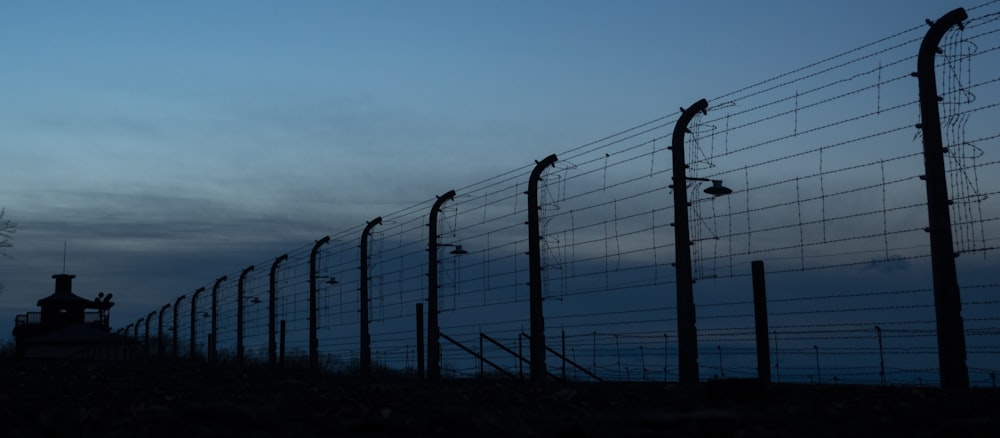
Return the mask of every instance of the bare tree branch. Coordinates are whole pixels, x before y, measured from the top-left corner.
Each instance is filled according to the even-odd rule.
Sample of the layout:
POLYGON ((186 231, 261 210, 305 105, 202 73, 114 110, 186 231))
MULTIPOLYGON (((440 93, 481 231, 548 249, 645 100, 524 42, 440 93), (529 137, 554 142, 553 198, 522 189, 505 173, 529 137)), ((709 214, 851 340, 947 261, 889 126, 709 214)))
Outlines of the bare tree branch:
POLYGON ((6 256, 6 248, 14 247, 13 246, 12 240, 17 228, 17 223, 7 217, 5 209, 0 209, 0 255, 6 256))

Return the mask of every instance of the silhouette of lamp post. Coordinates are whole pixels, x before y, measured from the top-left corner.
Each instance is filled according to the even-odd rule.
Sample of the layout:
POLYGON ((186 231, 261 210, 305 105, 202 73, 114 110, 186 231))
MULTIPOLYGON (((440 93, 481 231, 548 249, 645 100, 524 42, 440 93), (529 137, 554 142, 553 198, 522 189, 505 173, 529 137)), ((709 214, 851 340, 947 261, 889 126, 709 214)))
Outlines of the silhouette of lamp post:
POLYGON ((697 335, 695 320, 695 308, 693 294, 693 280, 690 246, 691 246, 688 215, 687 180, 710 181, 714 184, 703 192, 715 196, 729 195, 733 191, 723 186, 721 181, 687 176, 684 145, 686 132, 690 132, 687 126, 698 112, 707 114, 708 101, 701 99, 686 109, 682 109, 682 113, 674 128, 671 148, 672 152, 673 182, 670 186, 673 190, 675 219, 673 224, 675 232, 675 257, 676 279, 679 363, 679 383, 685 387, 699 383, 697 335))

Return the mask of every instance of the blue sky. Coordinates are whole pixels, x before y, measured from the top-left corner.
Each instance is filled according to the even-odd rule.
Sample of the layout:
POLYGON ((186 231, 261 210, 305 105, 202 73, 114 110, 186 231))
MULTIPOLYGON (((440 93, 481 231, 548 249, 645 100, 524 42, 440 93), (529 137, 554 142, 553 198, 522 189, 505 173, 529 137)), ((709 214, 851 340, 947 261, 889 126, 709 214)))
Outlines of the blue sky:
POLYGON ((130 322, 162 303, 223 273, 277 255, 318 238, 427 199, 450 188, 465 185, 672 112, 700 98, 719 95, 914 26, 963 4, 947 1, 740 2, 592 1, 526 2, 250 2, 4 2, 0 7, 0 148, 0 204, 21 225, 8 258, 0 259, 0 328, 13 323, 13 315, 34 309, 35 301, 51 291, 50 275, 61 271, 63 242, 68 244, 68 271, 78 275, 77 290, 84 297, 102 290, 115 292, 123 320, 130 322))

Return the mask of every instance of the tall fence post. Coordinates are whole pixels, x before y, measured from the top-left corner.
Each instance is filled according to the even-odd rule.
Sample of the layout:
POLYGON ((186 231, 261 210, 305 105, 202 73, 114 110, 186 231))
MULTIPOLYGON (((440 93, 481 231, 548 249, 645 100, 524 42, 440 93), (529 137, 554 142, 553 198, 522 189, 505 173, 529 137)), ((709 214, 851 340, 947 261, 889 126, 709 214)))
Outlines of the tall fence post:
POLYGON ((427 339, 427 380, 437 380, 440 376, 440 331, 438 323, 438 265, 437 255, 438 243, 437 226, 438 214, 442 205, 453 198, 456 194, 453 189, 437 198, 432 207, 429 220, 428 255, 428 288, 427 339))
POLYGON ((529 276, 530 337, 529 344, 531 382, 535 384, 544 384, 547 375, 545 341, 543 306, 541 253, 540 242, 543 237, 540 233, 538 191, 538 184, 541 179, 542 172, 557 161, 557 156, 552 154, 536 164, 530 175, 527 189, 528 207, 528 216, 529 276))
POLYGON ((769 340, 767 306, 764 262, 758 260, 751 262, 755 323, 756 348, 757 358, 758 378, 762 384, 771 384, 769 340))
POLYGON ((359 291, 360 313, 359 317, 360 331, 359 337, 360 347, 360 358, 359 362, 361 374, 363 378, 369 378, 371 370, 371 352, 369 326, 369 304, 368 249, 368 238, 373 227, 382 223, 382 217, 378 217, 367 223, 362 234, 360 244, 360 259, 359 276, 360 284, 359 291))
POLYGON ((171 306, 169 303, 161 307, 158 316, 158 330, 157 349, 157 353, 158 357, 162 359, 165 355, 165 348, 163 330, 163 313, 171 306))
POLYGON ((154 311, 148 314, 146 318, 145 335, 145 349, 147 355, 151 354, 152 346, 150 340, 150 323, 153 317, 158 312, 154 311))
POLYGON ((213 286, 211 300, 212 304, 211 323, 211 333, 209 334, 208 351, 209 361, 214 362, 217 358, 217 335, 218 331, 217 327, 218 317, 218 291, 221 283, 227 280, 227 275, 217 278, 213 286))
POLYGON ((691 245, 688 214, 687 181, 684 144, 688 125, 697 113, 707 111, 708 103, 705 99, 701 99, 683 111, 674 128, 672 140, 672 184, 674 203, 675 254, 679 364, 679 383, 684 386, 690 386, 699 383, 698 344, 695 317, 695 307, 693 295, 693 279, 690 249, 691 245))
POLYGON ((245 289, 244 290, 246 276, 255 269, 252 265, 244 269, 238 279, 237 298, 237 320, 236 335, 237 339, 236 354, 237 365, 242 367, 244 360, 244 323, 245 289))
POLYGON ((932 24, 922 41, 918 55, 916 75, 918 79, 920 103, 922 136, 928 211, 932 271, 934 290, 941 387, 952 389, 964 389, 969 387, 964 328, 961 312, 961 300, 955 264, 950 214, 949 210, 951 202, 948 198, 946 171, 944 161, 945 148, 942 138, 938 105, 940 98, 937 94, 935 67, 935 55, 939 50, 938 45, 946 32, 967 18, 966 10, 959 8, 946 14, 932 24))
POLYGON ((309 271, 309 368, 315 370, 319 370, 319 348, 318 331, 317 308, 317 288, 316 281, 317 273, 316 260, 318 252, 321 246, 330 241, 330 236, 326 236, 316 241, 310 252, 309 271))
POLYGON ((145 318, 140 318, 134 325, 134 334, 133 338, 134 338, 136 342, 140 342, 139 333, 139 325, 145 322, 145 318))
POLYGON ((179 325, 178 320, 180 303, 187 295, 180 295, 175 301, 173 307, 173 320, 172 327, 173 325, 172 348, 172 355, 175 360, 179 358, 179 325))
POLYGON ((201 287, 194 292, 191 299, 191 309, 190 328, 189 332, 190 336, 189 341, 189 359, 195 359, 197 356, 197 343, 196 326, 198 314, 197 311, 197 300, 200 294, 204 292, 206 288, 201 287))
POLYGON ((276 332, 276 292, 277 270, 280 263, 288 258, 287 253, 277 257, 271 266, 269 274, 269 291, 268 300, 269 304, 268 315, 268 360, 269 366, 273 368, 277 365, 277 348, 275 336, 276 332))

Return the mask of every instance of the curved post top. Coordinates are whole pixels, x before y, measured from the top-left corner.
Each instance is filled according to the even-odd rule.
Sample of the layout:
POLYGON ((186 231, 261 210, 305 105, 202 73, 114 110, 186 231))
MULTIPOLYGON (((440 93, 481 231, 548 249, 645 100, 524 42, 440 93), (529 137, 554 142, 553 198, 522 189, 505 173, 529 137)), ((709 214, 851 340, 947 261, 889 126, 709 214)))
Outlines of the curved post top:
POLYGON ((935 22, 927 21, 931 26, 930 30, 926 33, 921 43, 920 50, 918 54, 918 70, 933 69, 934 65, 934 58, 938 48, 938 44, 948 30, 953 26, 957 25, 961 28, 961 22, 969 17, 964 8, 957 8, 947 13, 935 22))
POLYGON ((315 242, 314 248, 318 246, 326 243, 330 241, 330 236, 325 236, 315 242))
POLYGON ((243 281, 247 274, 254 270, 254 266, 252 265, 244 269, 241 273, 240 277, 240 281, 243 281))
POLYGON ((382 217, 380 216, 378 217, 377 217, 371 221, 367 222, 367 224, 363 231, 362 235, 367 236, 372 228, 377 225, 380 225, 382 222, 382 217))
POLYGON ((179 306, 179 304, 182 300, 186 298, 186 294, 182 294, 176 299, 174 304, 175 306, 179 306))
POLYGON ((228 276, 224 276, 217 278, 213 287, 213 291, 217 289, 221 284, 223 282, 227 280, 228 278, 228 276))
POLYGON ((433 205, 432 210, 432 214, 435 214, 440 208, 443 203, 453 199, 456 194, 455 190, 451 190, 438 197, 433 205))
POLYGON ((324 237, 316 241, 310 252, 310 264, 316 263, 315 262, 316 255, 322 245, 328 243, 330 240, 330 236, 324 236, 324 237))
POLYGON ((702 112, 703 114, 707 114, 708 103, 706 99, 701 99, 686 109, 681 108, 682 113, 675 126, 673 133, 674 146, 677 146, 676 142, 679 140, 683 142, 683 137, 685 133, 689 132, 687 128, 690 122, 698 112, 702 112))
POLYGON ((276 257, 270 268, 270 275, 273 277, 275 274, 279 264, 283 261, 287 260, 288 258, 288 254, 286 253, 276 257))
POLYGON ((553 165, 558 159, 556 154, 552 154, 540 161, 536 161, 536 165, 532 171, 529 180, 530 184, 540 180, 541 174, 546 168, 553 165))
POLYGON ((160 317, 162 319, 163 312, 164 312, 169 308, 171 307, 171 304, 167 303, 169 304, 165 304, 159 311, 160 317))
POLYGON ((192 296, 192 301, 196 300, 199 295, 203 292, 204 292, 206 288, 205 287, 201 287, 201 288, 196 289, 192 296))

